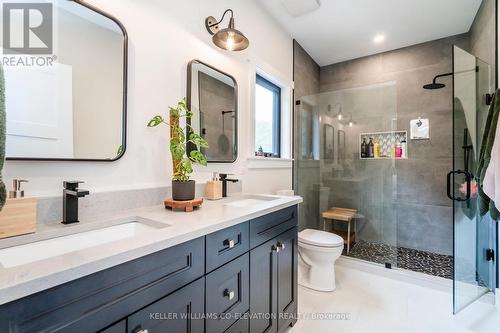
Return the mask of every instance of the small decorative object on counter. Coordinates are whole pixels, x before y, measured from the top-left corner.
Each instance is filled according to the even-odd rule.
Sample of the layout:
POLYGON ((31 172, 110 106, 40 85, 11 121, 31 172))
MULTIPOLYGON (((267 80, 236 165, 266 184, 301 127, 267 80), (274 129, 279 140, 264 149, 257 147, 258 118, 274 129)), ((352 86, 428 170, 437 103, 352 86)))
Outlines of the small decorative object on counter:
POLYGON ((217 200, 222 199, 222 182, 218 179, 218 175, 215 171, 211 180, 207 182, 206 186, 205 195, 208 200, 217 200))
POLYGON ((256 153, 256 156, 264 156, 264 152, 262 146, 259 146, 259 147, 256 153))
POLYGON ((195 181, 190 179, 190 175, 193 171, 193 164, 198 164, 203 166, 207 166, 207 159, 201 150, 209 147, 205 139, 200 135, 186 122, 185 128, 181 126, 180 119, 183 118, 186 120, 191 118, 193 113, 188 109, 185 98, 178 102, 176 107, 169 107, 169 122, 165 121, 163 117, 159 115, 152 118, 147 125, 149 127, 155 127, 161 124, 165 124, 170 126, 170 150, 173 162, 172 191, 172 196, 174 201, 190 201, 194 199, 195 195, 195 181), (193 147, 187 156, 187 145, 193 147))
POLYGON ((186 212, 191 212, 196 208, 201 206, 203 202, 203 198, 199 198, 191 200, 183 201, 176 201, 171 198, 164 201, 165 208, 168 208, 174 210, 183 210, 186 212))
POLYGON ((24 196, 24 190, 22 190, 22 183, 27 182, 26 180, 13 179, 13 189, 9 192, 9 196, 0 214, 0 239, 3 238, 22 235, 36 232, 37 200, 36 198, 28 198, 24 196))

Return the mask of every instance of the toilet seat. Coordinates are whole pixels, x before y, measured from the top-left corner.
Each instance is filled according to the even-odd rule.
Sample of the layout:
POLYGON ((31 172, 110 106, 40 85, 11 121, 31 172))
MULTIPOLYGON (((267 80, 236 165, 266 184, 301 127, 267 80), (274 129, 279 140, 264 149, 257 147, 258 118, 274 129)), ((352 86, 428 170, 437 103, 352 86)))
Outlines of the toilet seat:
POLYGON ((299 243, 301 243, 312 246, 326 248, 334 248, 341 247, 345 244, 343 238, 338 235, 328 232, 318 230, 308 229, 299 232, 298 239, 299 243))

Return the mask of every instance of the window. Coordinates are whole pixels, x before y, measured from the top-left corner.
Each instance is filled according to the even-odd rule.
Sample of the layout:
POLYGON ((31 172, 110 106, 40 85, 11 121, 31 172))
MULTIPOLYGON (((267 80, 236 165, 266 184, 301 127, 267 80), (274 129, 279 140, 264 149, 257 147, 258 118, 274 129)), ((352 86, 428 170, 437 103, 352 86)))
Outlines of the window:
POLYGON ((279 158, 281 153, 280 148, 281 106, 281 88, 258 74, 256 80, 255 105, 255 150, 257 156, 275 157, 279 158))

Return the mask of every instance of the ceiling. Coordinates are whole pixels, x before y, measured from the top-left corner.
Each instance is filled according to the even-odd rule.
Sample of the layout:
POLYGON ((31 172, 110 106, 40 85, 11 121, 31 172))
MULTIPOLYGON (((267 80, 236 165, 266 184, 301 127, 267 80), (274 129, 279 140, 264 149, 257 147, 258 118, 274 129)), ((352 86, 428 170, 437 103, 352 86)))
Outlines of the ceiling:
POLYGON ((321 66, 327 65, 382 52, 462 33, 468 32, 481 3, 481 0, 323 0, 258 0, 262 5, 299 43, 313 58, 321 66), (385 35, 385 41, 375 44, 374 37, 378 35, 385 35))

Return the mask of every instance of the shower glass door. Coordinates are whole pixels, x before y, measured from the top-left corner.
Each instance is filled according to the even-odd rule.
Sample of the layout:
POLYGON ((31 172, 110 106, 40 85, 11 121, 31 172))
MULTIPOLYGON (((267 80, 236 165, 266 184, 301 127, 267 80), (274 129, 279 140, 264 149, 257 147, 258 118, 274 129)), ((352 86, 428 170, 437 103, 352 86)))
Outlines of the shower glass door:
POLYGON ((482 217, 478 211, 478 199, 476 181, 479 156, 489 107, 486 103, 486 95, 493 93, 494 71, 493 67, 458 47, 454 46, 453 51, 453 90, 454 94, 453 107, 453 171, 448 174, 448 195, 453 201, 454 239, 454 250, 453 311, 457 313, 487 293, 494 289, 495 279, 495 269, 494 262, 488 255, 488 251, 495 248, 495 239, 494 235, 495 225, 488 213, 482 217))

